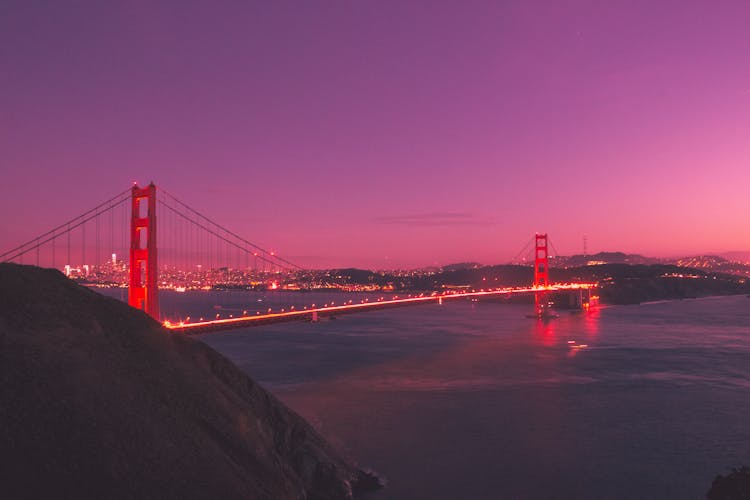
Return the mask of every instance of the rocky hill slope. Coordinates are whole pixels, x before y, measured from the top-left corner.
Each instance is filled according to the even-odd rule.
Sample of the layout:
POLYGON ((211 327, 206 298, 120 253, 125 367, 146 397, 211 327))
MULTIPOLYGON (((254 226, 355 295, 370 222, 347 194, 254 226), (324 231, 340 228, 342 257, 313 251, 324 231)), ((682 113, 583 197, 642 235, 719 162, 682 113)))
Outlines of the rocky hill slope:
POLYGON ((344 499, 377 482, 336 451, 301 418, 252 381, 225 358, 197 340, 168 334, 146 315, 73 283, 57 271, 0 263, 0 483, 0 498, 69 498, 344 499))

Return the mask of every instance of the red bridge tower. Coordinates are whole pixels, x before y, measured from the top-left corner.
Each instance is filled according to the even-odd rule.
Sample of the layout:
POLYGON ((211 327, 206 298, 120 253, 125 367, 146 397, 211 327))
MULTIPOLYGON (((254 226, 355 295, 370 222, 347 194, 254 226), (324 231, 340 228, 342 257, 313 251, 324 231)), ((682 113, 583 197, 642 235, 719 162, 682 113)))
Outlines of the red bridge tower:
POLYGON ((143 189, 134 184, 132 190, 130 268, 128 302, 130 306, 143 310, 149 315, 158 321, 160 320, 158 296, 158 277, 156 235, 156 186, 152 183, 143 189), (141 209, 144 202, 146 203, 146 214, 141 213, 141 209))
MULTIPOLYGON (((547 234, 541 234, 537 233, 535 236, 535 252, 534 275, 534 287, 547 287, 549 283, 548 250, 548 239, 547 234)), ((546 291, 535 291, 535 307, 536 315, 540 317, 543 316, 546 305, 546 291)))

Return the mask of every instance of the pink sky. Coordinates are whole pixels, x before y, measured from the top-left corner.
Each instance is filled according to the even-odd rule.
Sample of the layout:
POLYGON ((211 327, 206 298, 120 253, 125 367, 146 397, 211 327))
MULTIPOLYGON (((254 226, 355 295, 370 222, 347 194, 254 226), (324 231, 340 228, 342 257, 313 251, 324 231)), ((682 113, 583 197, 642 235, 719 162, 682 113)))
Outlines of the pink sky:
POLYGON ((132 181, 153 181, 244 236, 306 266, 398 267, 443 264, 470 260, 489 264, 509 262, 536 231, 548 232, 560 254, 581 253, 584 233, 590 251, 615 250, 658 256, 749 250, 750 116, 750 3, 743 1, 406 2, 402 1, 249 2, 32 2, 5 1, 0 9, 0 207, 5 215, 0 229, 0 250, 8 249, 126 189, 132 181))

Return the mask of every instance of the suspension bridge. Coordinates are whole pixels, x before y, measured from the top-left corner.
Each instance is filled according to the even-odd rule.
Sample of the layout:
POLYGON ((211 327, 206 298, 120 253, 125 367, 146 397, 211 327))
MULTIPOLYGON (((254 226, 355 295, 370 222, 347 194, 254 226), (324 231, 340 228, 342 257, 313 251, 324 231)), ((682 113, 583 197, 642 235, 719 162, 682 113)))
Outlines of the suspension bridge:
POLYGON ((196 210, 167 191, 152 184, 144 187, 135 185, 76 217, 0 255, 0 261, 33 264, 62 270, 68 277, 101 286, 128 287, 127 304, 148 314, 173 332, 194 334, 287 321, 316 321, 323 317, 396 307, 469 299, 533 295, 535 307, 531 317, 545 319, 552 316, 547 304, 549 293, 569 292, 576 306, 586 308, 596 299, 591 292, 596 285, 591 283, 549 283, 549 242, 547 234, 536 234, 533 239, 534 283, 522 287, 430 292, 402 297, 348 300, 341 304, 292 306, 250 314, 246 310, 239 316, 176 320, 164 318, 160 311, 159 290, 213 289, 217 287, 243 289, 275 289, 281 277, 302 281, 308 271, 270 249, 246 239, 196 210))

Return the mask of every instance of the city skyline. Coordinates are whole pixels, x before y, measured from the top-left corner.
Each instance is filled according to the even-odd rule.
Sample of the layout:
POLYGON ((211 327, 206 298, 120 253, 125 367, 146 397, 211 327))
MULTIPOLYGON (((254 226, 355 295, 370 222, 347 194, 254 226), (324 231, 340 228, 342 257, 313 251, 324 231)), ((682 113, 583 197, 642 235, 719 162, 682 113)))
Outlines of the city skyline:
POLYGON ((649 2, 594 4, 430 3, 232 4, 132 4, 117 6, 86 2, 64 6, 9 2, 0 18, 4 74, 0 125, 1 168, 0 208, 6 215, 0 251, 11 248, 88 209, 133 183, 154 181, 236 232, 306 267, 411 268, 471 261, 493 264, 511 261, 535 231, 549 233, 560 254, 582 253, 585 234, 589 253, 616 251, 666 257, 750 250, 744 229, 747 200, 750 106, 750 39, 745 35, 750 6, 746 2, 709 3, 649 2))

